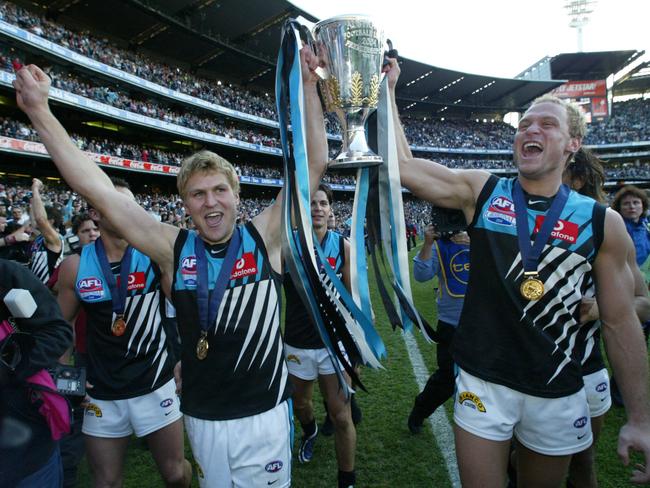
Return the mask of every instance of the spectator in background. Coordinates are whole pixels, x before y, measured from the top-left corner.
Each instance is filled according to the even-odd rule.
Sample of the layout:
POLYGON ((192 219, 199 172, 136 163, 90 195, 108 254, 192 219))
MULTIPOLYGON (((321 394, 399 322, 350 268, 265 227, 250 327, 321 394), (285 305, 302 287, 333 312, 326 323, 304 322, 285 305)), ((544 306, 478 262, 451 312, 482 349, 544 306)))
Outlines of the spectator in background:
POLYGON ((417 435, 422 429, 423 421, 452 396, 454 390, 455 370, 450 348, 460 318, 469 276, 469 246, 470 242, 469 235, 464 231, 442 236, 432 224, 426 227, 423 247, 414 258, 414 280, 421 282, 432 280, 434 276, 438 276, 437 315, 438 319, 436 355, 438 368, 429 378, 423 390, 416 398, 407 422, 410 432, 417 435))
POLYGON ((637 264, 641 267, 646 261, 650 253, 650 232, 647 218, 648 206, 648 198, 645 192, 634 186, 629 185, 622 188, 616 193, 612 206, 623 218, 628 232, 632 238, 635 246, 637 264))
POLYGON ((33 225, 40 233, 31 244, 30 269, 44 284, 48 283, 55 269, 63 259, 63 239, 58 230, 62 223, 62 215, 60 211, 52 206, 45 208, 41 195, 43 184, 39 179, 34 178, 32 185, 31 211, 33 216, 33 225))

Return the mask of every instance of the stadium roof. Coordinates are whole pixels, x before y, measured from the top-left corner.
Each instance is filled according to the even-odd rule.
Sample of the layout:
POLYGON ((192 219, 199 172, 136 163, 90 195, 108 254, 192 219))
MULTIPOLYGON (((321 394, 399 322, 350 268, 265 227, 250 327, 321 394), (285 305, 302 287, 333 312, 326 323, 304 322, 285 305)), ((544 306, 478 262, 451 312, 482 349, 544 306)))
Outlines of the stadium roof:
POLYGON ((551 57, 547 56, 541 59, 517 75, 517 79, 538 80, 596 80, 605 79, 609 76, 618 72, 642 56, 645 51, 626 50, 628 51, 588 52, 566 53, 551 57))
POLYGON ((435 67, 404 58, 401 68, 400 82, 397 87, 398 101, 402 113, 414 112, 434 116, 483 115, 487 116, 522 110, 533 99, 561 85, 563 81, 532 81, 500 78, 471 74, 435 67))
POLYGON ((614 86, 614 94, 618 96, 637 94, 646 92, 650 92, 650 61, 640 64, 632 70, 614 86))
POLYGON ((625 51, 593 52, 569 53, 560 54, 551 58, 551 71, 552 79, 557 80, 588 80, 605 79, 610 75, 616 73, 628 65, 645 52, 641 51, 627 50, 625 51))
MULTIPOLYGON (((130 47, 156 53, 161 56, 182 63, 201 74, 228 76, 228 81, 270 89, 273 85, 275 61, 280 41, 280 29, 286 18, 302 16, 311 21, 318 20, 285 0, 249 0, 245 2, 218 0, 169 0, 162 2, 151 0, 104 0, 100 2, 81 2, 77 0, 56 0, 43 6, 49 18, 125 42, 130 47)), ((434 67, 404 58, 401 63, 402 75, 398 90, 398 103, 404 112, 444 116, 491 116, 522 109, 529 101, 561 84, 554 81, 530 81, 496 78, 465 73, 434 67)), ((36 4, 29 0, 14 0, 32 10, 36 4)))

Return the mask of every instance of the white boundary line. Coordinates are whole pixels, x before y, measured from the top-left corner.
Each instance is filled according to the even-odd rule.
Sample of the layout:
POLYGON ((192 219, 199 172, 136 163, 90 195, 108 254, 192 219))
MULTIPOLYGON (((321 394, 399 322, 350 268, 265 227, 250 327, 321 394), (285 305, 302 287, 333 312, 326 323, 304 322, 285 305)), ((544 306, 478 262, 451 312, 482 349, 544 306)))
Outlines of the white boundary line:
MULTIPOLYGON (((445 409, 441 406, 428 419, 431 425, 436 443, 444 459, 447 470, 452 487, 457 488, 461 487, 454 444, 454 438, 451 426, 447 417, 445 409)), ((422 391, 430 375, 428 370, 424 362, 418 346, 411 332, 402 334, 417 383, 420 391, 422 391)))

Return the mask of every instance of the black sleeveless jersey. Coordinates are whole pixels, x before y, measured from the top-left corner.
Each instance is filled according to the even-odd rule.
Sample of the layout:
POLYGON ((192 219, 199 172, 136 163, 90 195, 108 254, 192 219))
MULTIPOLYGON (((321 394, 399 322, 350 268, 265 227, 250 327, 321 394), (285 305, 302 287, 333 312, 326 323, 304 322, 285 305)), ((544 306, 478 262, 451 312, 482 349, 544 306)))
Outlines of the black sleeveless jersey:
MULTIPOLYGON (((180 407, 185 414, 207 420, 224 420, 245 417, 268 411, 289 398, 290 392, 280 328, 280 277, 271 267, 263 240, 251 222, 241 227, 242 241, 215 321, 208 330, 209 349, 206 359, 199 360, 195 351, 200 334, 197 298, 197 262, 195 252, 195 239, 199 238, 196 232, 180 231, 174 248, 175 263, 173 290, 173 302, 176 307, 181 346, 183 388, 180 407)), ((212 292, 227 249, 205 244, 208 263, 208 286, 212 292)))
POLYGON ((29 266, 31 270, 42 283, 47 284, 55 269, 62 261, 64 257, 64 249, 63 240, 59 235, 61 242, 61 250, 57 253, 50 250, 46 247, 45 239, 43 235, 39 235, 32 243, 30 247, 30 259, 29 266))
MULTIPOLYGON (((286 300, 284 337, 285 343, 294 347, 304 349, 320 349, 325 347, 318 331, 312 321, 301 299, 289 274, 286 274, 284 282, 285 300, 286 300)), ((328 264, 334 271, 338 277, 342 278, 342 269, 345 264, 345 258, 344 237, 336 232, 328 231, 325 236, 321 245, 328 264)))
MULTIPOLYGON (((579 304, 591 282, 592 269, 603 235, 605 208, 591 199, 572 191, 548 242, 543 249, 538 268, 539 278, 544 284, 545 293, 539 301, 530 301, 522 297, 519 289, 524 277, 516 230, 516 219, 512 193, 514 178, 506 179, 492 176, 483 188, 477 202, 474 219, 470 226, 472 267, 463 309, 453 345, 454 359, 460 367, 481 379, 506 386, 530 395, 553 398, 573 394, 582 387, 582 347, 577 344, 579 332, 579 304)), ((526 195, 528 220, 532 240, 541 226, 552 199, 526 195)))
MULTIPOLYGON (((158 270, 148 257, 134 249, 128 279, 125 318, 127 326, 123 336, 114 336, 111 331, 113 320, 111 293, 98 260, 94 242, 82 248, 76 282, 76 292, 87 315, 88 381, 95 386, 89 393, 95 398, 109 400, 131 398, 145 394, 157 389, 173 377, 173 363, 164 329, 161 324, 161 308, 162 296, 158 270)), ((119 279, 119 262, 113 266, 114 275, 119 279)))

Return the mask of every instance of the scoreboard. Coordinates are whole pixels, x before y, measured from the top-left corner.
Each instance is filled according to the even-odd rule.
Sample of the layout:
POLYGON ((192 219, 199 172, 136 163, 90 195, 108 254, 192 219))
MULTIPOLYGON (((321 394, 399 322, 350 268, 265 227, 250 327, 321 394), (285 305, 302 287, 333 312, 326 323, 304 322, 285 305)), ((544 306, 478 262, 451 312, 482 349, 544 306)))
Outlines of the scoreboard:
POLYGON ((609 116, 609 111, 606 80, 585 80, 583 81, 570 81, 560 86, 551 92, 555 96, 575 102, 583 111, 589 123, 596 119, 600 120, 609 116))

